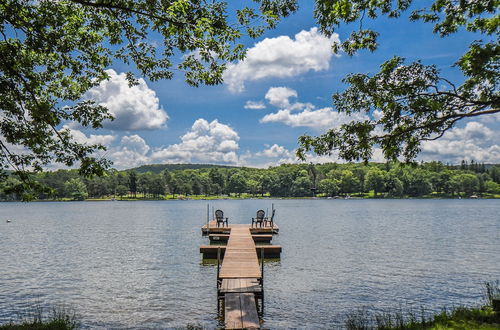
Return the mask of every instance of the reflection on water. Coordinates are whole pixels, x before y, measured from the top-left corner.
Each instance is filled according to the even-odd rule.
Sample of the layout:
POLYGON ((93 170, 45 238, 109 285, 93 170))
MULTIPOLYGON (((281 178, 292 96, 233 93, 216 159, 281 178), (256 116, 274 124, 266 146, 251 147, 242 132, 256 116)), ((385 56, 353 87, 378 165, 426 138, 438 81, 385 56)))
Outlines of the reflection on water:
MULTIPOLYGON (((276 220, 281 232, 271 241, 284 247, 280 262, 265 262, 265 326, 271 328, 305 327, 316 328, 329 328, 341 325, 346 313, 362 306, 370 306, 379 310, 409 305, 436 311, 445 306, 481 303, 482 282, 500 278, 500 201, 490 200, 249 200, 245 201, 213 201, 214 208, 223 209, 230 223, 250 223, 257 209, 268 208, 273 201, 277 210, 276 220)), ((216 261, 201 260, 199 245, 208 244, 208 239, 201 236, 200 227, 206 222, 206 201, 145 202, 0 203, 0 324, 15 319, 16 312, 34 303, 70 305, 77 311, 84 326, 91 328, 155 328, 182 327, 190 323, 212 328, 218 325, 216 313, 216 261)))

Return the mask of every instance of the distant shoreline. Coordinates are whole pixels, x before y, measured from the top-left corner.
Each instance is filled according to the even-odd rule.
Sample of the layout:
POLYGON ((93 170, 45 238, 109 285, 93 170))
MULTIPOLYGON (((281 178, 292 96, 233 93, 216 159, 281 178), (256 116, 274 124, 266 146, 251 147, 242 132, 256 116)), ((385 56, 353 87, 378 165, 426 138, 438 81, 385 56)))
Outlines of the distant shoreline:
MULTIPOLYGON (((63 199, 43 199, 33 200, 29 202, 107 202, 114 201, 118 202, 131 201, 189 201, 238 200, 332 200, 330 201, 339 200, 485 200, 500 199, 500 196, 464 197, 459 198, 457 197, 429 196, 417 197, 372 197, 374 196, 366 197, 359 197, 353 196, 347 198, 343 196, 335 197, 271 197, 267 196, 263 197, 236 197, 233 196, 229 197, 207 197, 203 198, 199 197, 161 198, 88 198, 83 200, 63 199)), ((0 202, 24 202, 20 200, 0 200, 0 202)))

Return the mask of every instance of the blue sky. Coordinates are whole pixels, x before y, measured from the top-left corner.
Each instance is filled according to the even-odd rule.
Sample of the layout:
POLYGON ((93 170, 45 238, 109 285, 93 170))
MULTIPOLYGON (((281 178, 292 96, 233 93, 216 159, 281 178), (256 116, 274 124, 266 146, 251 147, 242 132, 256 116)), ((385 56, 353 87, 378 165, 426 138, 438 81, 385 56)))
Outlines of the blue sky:
MULTIPOLYGON (((380 48, 374 53, 363 51, 352 57, 345 54, 333 55, 330 51, 330 43, 348 38, 351 26, 343 26, 329 39, 318 32, 313 16, 313 1, 301 1, 299 11, 256 40, 243 40, 249 49, 245 62, 232 63, 225 75, 225 83, 218 86, 189 87, 183 80, 182 74, 177 74, 173 80, 154 82, 143 80, 138 87, 128 88, 123 73, 131 69, 118 62, 110 68, 111 80, 88 92, 87 97, 93 98, 106 105, 117 119, 98 131, 83 130, 72 127, 75 138, 82 141, 101 142, 109 148, 102 155, 114 161, 115 167, 121 169, 154 163, 205 163, 265 167, 286 162, 295 162, 294 150, 297 146, 297 137, 305 133, 317 135, 350 119, 338 114, 331 106, 331 93, 345 89, 340 79, 350 72, 376 73, 381 63, 395 55, 405 57, 409 61, 421 59, 424 64, 435 64, 446 77, 459 84, 463 78, 453 64, 477 36, 462 31, 449 37, 441 38, 432 33, 432 25, 400 19, 381 19, 364 23, 380 32, 380 48)), ((499 131, 500 115, 462 123, 455 129, 438 141, 426 143, 419 159, 457 163, 462 159, 491 163, 500 163, 500 140, 499 131)), ((308 162, 340 161, 336 156, 322 157, 311 155, 308 162)), ((376 150, 373 160, 382 161, 380 151, 376 150)))

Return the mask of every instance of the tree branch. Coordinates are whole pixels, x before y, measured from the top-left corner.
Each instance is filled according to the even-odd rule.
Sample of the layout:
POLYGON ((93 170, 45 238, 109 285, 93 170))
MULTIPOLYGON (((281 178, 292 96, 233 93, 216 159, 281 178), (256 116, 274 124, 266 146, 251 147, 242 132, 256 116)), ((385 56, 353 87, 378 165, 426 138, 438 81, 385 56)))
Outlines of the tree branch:
MULTIPOLYGON (((486 114, 490 114, 499 113, 500 109, 490 109, 485 111, 456 114, 450 114, 446 116, 438 118, 434 121, 431 122, 424 125, 417 126, 413 126, 406 129, 400 131, 396 134, 392 133, 387 134, 373 137, 375 141, 379 141, 392 136, 400 136, 406 133, 419 130, 432 128, 434 126, 442 125, 448 120, 452 120, 450 124, 447 124, 447 127, 442 130, 443 133, 452 127, 454 123, 461 119, 470 117, 474 117, 486 114)), ((425 138, 420 138, 420 140, 425 140, 425 138)))
POLYGON ((89 1, 81 0, 70 0, 71 2, 79 4, 83 6, 88 6, 100 9, 120 10, 135 14, 152 18, 170 23, 175 25, 180 26, 184 24, 190 24, 186 22, 181 22, 170 19, 164 16, 159 16, 146 12, 141 11, 136 9, 118 5, 116 4, 112 4, 111 2, 107 3, 98 3, 89 1))
POLYGON ((2 152, 5 156, 5 157, 12 168, 13 168, 18 172, 22 172, 22 171, 17 165, 12 162, 11 158, 13 158, 13 154, 10 151, 5 145, 1 139, 0 141, 0 145, 2 152))

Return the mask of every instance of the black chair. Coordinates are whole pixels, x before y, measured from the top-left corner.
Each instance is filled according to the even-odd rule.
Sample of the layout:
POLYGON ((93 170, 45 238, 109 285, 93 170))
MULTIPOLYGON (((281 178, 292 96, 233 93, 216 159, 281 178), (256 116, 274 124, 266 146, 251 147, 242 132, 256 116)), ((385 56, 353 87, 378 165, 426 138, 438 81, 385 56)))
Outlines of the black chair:
POLYGON ((224 214, 222 210, 216 210, 215 213, 215 215, 217 227, 221 227, 220 226, 221 223, 224 228, 224 222, 226 225, 227 228, 228 226, 228 218, 225 218, 224 220, 224 214))
POLYGON ((265 211, 263 210, 258 210, 256 214, 256 218, 252 218, 252 228, 254 224, 255 223, 257 227, 257 223, 258 225, 259 223, 261 228, 264 222, 265 211))
POLYGON ((276 210, 274 209, 273 208, 272 213, 270 219, 269 217, 265 217, 264 220, 264 225, 265 227, 269 223, 272 228, 274 224, 273 221, 275 214, 276 210))

